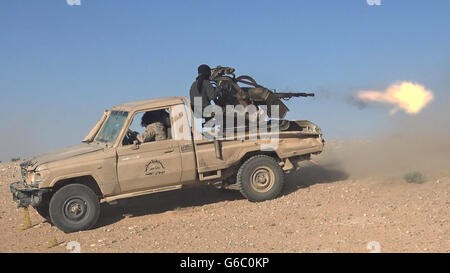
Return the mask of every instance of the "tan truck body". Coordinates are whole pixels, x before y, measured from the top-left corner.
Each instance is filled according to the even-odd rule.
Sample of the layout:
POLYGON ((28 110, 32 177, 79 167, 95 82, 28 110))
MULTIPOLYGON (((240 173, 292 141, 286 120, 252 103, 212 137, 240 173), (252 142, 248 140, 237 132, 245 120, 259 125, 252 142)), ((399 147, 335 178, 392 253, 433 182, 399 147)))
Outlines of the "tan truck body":
POLYGON ((223 138, 218 140, 198 139, 199 134, 195 129, 189 101, 184 97, 170 97, 127 103, 116 106, 110 111, 105 111, 102 117, 85 139, 84 143, 52 152, 32 158, 21 165, 24 181, 12 191, 16 201, 23 205, 39 206, 40 203, 48 201, 45 196, 69 184, 76 183, 84 184, 93 190, 100 200, 109 202, 117 199, 177 189, 190 184, 211 183, 224 188, 233 188, 236 173, 240 165, 248 158, 255 155, 267 155, 275 159, 285 173, 296 167, 298 162, 309 159, 311 155, 322 152, 324 143, 320 129, 309 121, 298 121, 299 130, 280 131, 276 137, 277 145, 273 150, 262 149, 274 139, 261 139, 259 131, 257 140, 247 133, 245 139, 231 139, 223 138), (170 118, 170 139, 130 145, 123 145, 123 139, 136 114, 164 108, 169 110, 170 118), (127 117, 114 143, 102 143, 94 141, 96 135, 105 123, 112 110, 127 113, 127 117), (18 196, 23 193, 22 199, 18 196))

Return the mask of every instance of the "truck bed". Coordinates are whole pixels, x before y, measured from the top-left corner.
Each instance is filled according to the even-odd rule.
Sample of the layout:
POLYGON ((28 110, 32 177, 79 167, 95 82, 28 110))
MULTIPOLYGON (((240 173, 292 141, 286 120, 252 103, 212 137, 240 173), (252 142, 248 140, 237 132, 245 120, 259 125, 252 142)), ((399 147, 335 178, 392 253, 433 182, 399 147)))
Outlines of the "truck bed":
POLYGON ((236 132, 233 137, 222 136, 222 138, 197 140, 194 142, 197 159, 198 173, 212 172, 228 168, 240 160, 245 155, 249 153, 262 151, 269 153, 275 153, 281 159, 296 157, 303 155, 320 153, 323 149, 324 143, 320 129, 314 124, 308 121, 289 121, 289 126, 280 129, 280 133, 270 132, 261 133, 248 130, 242 135, 240 139, 235 139, 236 132), (218 148, 221 153, 216 153, 218 148))

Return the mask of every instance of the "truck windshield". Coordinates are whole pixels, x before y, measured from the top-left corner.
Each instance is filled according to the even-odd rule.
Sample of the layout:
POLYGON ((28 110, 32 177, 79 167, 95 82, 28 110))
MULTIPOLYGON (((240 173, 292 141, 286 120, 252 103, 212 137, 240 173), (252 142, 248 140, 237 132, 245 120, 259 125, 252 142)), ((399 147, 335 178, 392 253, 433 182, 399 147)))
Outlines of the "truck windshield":
POLYGON ((121 130, 128 115, 128 112, 118 111, 112 111, 105 123, 95 138, 95 141, 111 143, 113 143, 116 139, 121 130))

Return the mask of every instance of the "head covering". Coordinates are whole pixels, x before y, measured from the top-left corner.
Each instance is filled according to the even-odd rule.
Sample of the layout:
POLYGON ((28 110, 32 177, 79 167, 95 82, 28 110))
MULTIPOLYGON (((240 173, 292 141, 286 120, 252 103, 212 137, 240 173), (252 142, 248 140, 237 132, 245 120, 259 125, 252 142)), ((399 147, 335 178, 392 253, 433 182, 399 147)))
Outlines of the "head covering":
POLYGON ((211 72, 211 69, 208 65, 204 64, 203 64, 198 67, 198 74, 201 75, 206 75, 210 76, 211 72))
POLYGON ((147 112, 142 116, 141 121, 141 126, 145 127, 150 124, 156 122, 164 122, 165 115, 168 113, 163 109, 159 109, 161 110, 156 110, 147 112))
POLYGON ((211 69, 208 65, 204 64, 203 64, 198 67, 198 77, 196 78, 197 82, 197 88, 200 94, 201 92, 202 94, 202 85, 204 80, 209 80, 209 79, 211 75, 211 69))

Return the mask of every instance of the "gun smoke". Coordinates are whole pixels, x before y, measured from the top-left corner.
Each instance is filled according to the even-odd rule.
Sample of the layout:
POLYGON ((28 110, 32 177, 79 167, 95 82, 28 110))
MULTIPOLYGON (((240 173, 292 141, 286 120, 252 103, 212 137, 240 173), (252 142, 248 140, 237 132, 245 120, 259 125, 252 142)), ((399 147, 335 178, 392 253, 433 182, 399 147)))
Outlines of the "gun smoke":
MULTIPOLYGON (((384 106, 391 106, 389 113, 391 117, 384 122, 377 122, 368 136, 361 138, 355 138, 350 132, 348 137, 336 140, 328 139, 325 145, 323 154, 318 156, 317 160, 321 167, 315 175, 320 176, 319 171, 328 170, 330 174, 339 173, 346 173, 352 180, 366 177, 391 178, 401 181, 406 173, 417 171, 425 176, 426 180, 439 179, 443 177, 450 177, 450 121, 450 110, 447 106, 450 98, 446 93, 440 95, 439 100, 434 101, 435 96, 431 90, 418 83, 404 81, 390 85, 384 90, 356 90, 353 95, 342 98, 337 94, 333 97, 325 96, 321 98, 337 100, 344 99, 349 103, 362 110, 377 104, 384 106), (404 115, 391 116, 399 111, 404 112, 404 115)), ((333 178, 337 180, 346 179, 341 176, 333 178)), ((346 123, 351 124, 352 120, 345 120, 346 123)), ((365 118, 360 115, 354 118, 365 118)))
POLYGON ((354 99, 357 105, 362 108, 366 105, 376 102, 395 106, 389 112, 391 115, 396 113, 397 111, 402 110, 408 114, 417 114, 433 100, 433 93, 422 85, 410 82, 400 82, 402 83, 390 85, 384 92, 376 91, 359 91, 356 95, 354 99))

